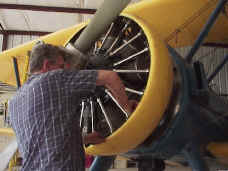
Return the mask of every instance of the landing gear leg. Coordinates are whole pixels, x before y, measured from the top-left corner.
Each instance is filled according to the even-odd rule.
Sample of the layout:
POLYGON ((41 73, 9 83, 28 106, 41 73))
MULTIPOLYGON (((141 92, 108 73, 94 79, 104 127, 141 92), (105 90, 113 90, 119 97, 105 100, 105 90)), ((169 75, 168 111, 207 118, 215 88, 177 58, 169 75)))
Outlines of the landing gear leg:
POLYGON ((91 166, 89 171, 108 171, 113 163, 116 157, 117 156, 97 156, 94 161, 93 160, 92 166, 91 166))

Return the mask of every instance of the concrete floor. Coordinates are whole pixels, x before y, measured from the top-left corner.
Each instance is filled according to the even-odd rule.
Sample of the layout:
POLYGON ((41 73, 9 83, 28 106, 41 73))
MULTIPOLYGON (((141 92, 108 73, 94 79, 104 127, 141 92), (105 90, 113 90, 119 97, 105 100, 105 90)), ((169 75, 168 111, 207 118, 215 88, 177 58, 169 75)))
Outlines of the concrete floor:
MULTIPOLYGON (((191 171, 191 169, 190 168, 178 167, 167 167, 165 171, 191 171)), ((135 169, 132 168, 128 169, 112 169, 109 171, 138 171, 138 169, 135 169)))
MULTIPOLYGON (((187 167, 178 167, 180 166, 176 167, 172 167, 168 166, 167 167, 165 171, 192 171, 192 169, 187 167)), ((132 168, 129 168, 125 169, 110 169, 110 171, 138 171, 138 169, 132 168)), ((211 168, 211 170, 209 171, 228 171, 228 168, 223 169, 225 168, 211 168)))
MULTIPOLYGON (((189 168, 181 167, 166 167, 168 168, 164 171, 193 171, 189 168)), ((111 169, 108 171, 138 171, 138 169, 136 168, 128 168, 124 169, 111 169)), ((88 168, 87 171, 89 171, 88 168)))
MULTIPOLYGON (((166 170, 164 171, 192 171, 191 168, 183 167, 173 167, 167 166, 166 170)), ((138 171, 138 169, 136 168, 127 168, 123 169, 111 169, 108 171, 138 171)), ((224 168, 217 169, 215 168, 211 168, 211 170, 209 171, 228 171, 228 168, 224 169, 224 168)), ((86 171, 89 171, 87 168, 86 171)), ((19 171, 19 169, 17 170, 19 171)), ((8 171, 7 169, 6 171, 8 171)), ((16 169, 15 171, 17 171, 16 169)))

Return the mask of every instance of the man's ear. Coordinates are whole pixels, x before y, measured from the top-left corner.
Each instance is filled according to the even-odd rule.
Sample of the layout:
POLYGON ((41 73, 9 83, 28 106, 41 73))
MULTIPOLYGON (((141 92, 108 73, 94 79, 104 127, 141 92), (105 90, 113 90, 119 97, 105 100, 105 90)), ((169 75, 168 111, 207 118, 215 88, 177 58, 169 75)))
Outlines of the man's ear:
POLYGON ((42 72, 46 72, 50 70, 50 64, 49 60, 45 59, 43 62, 42 69, 41 70, 42 72))

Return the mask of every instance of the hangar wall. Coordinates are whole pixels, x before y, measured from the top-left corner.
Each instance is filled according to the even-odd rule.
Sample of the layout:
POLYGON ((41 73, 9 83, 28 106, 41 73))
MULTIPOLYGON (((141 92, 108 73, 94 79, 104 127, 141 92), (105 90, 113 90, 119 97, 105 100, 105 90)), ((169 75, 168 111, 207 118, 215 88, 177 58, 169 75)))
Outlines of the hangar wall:
MULTIPOLYGON (((198 60, 204 64, 205 72, 208 78, 210 76, 215 69, 224 59, 227 54, 228 56, 228 50, 227 48, 209 47, 201 47, 199 51, 196 54, 194 58, 194 61, 198 60)), ((210 86, 215 92, 219 94, 224 95, 223 97, 227 98, 228 92, 228 63, 226 63, 220 72, 216 75, 212 81, 211 80, 210 86)), ((189 51, 191 47, 183 47, 185 48, 180 48, 176 50, 184 57, 185 56, 186 56, 189 51)))
POLYGON ((8 38, 7 45, 7 49, 9 49, 17 46, 18 45, 25 43, 38 38, 40 36, 26 35, 10 35, 8 38))

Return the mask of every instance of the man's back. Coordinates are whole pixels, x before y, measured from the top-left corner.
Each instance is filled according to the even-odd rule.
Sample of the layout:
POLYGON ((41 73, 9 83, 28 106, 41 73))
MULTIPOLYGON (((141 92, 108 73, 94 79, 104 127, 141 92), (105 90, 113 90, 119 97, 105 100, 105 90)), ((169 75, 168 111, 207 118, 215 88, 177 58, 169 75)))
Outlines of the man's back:
POLYGON ((39 74, 31 77, 18 92, 16 96, 10 101, 9 108, 10 118, 12 126, 16 133, 20 152, 24 160, 22 170, 56 170, 67 170, 71 171, 76 170, 84 170, 84 153, 79 125, 79 103, 83 97, 93 92, 95 88, 96 72, 94 71, 87 71, 69 72, 61 70, 56 70, 43 74, 39 74))

